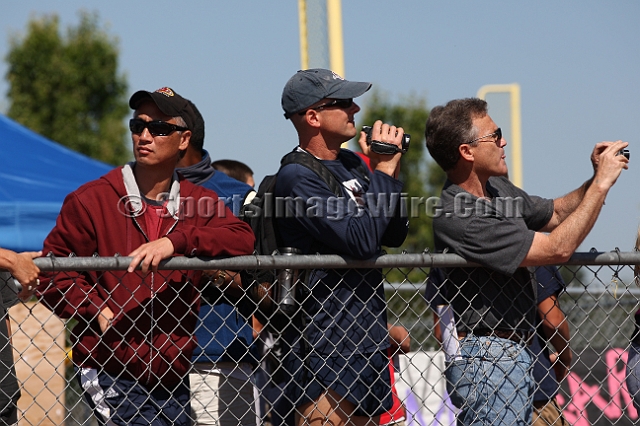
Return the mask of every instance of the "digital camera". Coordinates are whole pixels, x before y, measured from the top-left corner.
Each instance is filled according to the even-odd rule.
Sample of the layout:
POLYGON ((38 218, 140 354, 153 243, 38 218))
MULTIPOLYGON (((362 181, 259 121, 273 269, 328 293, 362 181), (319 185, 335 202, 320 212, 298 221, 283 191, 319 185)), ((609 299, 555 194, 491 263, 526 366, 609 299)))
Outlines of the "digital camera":
POLYGON ((410 144, 410 135, 406 133, 404 134, 402 139, 401 148, 398 148, 396 145, 388 143, 375 140, 372 140, 371 134, 372 130, 372 126, 363 126, 362 130, 367 134, 366 141, 368 146, 370 146, 372 151, 378 154, 388 155, 392 155, 398 152, 404 154, 408 151, 410 144))
POLYGON ((630 158, 630 153, 628 149, 622 149, 615 155, 624 155, 627 159, 628 161, 630 158))

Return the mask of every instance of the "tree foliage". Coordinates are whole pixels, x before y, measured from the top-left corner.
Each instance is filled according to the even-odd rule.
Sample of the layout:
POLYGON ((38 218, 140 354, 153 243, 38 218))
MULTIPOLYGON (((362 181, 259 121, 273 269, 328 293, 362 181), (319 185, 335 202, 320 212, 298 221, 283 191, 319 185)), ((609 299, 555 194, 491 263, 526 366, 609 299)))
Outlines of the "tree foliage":
POLYGON ((431 196, 439 196, 445 180, 445 175, 441 168, 432 160, 427 159, 424 133, 425 125, 429 113, 424 98, 413 96, 402 99, 397 103, 391 103, 387 96, 374 89, 368 102, 364 107, 363 124, 370 125, 376 120, 402 127, 406 133, 411 134, 411 142, 409 152, 403 155, 401 162, 400 180, 404 182, 404 191, 407 195, 407 201, 410 217, 409 233, 401 249, 411 253, 420 253, 427 249, 433 251, 434 247, 431 217, 427 216, 424 200, 431 196))
POLYGON ((79 25, 67 27, 66 36, 61 35, 58 15, 52 15, 30 20, 25 37, 12 36, 10 49, 5 59, 9 68, 6 77, 10 86, 8 96, 10 103, 8 114, 12 119, 49 138, 91 157, 113 164, 123 164, 130 156, 127 140, 127 130, 123 120, 128 113, 126 95, 128 88, 126 77, 118 72, 118 53, 117 40, 109 36, 98 24, 98 15, 81 11, 79 25))

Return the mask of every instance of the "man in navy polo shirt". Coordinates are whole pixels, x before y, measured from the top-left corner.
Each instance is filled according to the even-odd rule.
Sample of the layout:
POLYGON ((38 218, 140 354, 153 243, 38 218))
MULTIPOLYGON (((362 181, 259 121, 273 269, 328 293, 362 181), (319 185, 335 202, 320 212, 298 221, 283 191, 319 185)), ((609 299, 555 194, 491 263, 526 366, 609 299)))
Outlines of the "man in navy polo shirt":
MULTIPOLYGON (((349 150, 341 149, 341 145, 358 134, 354 116, 361 109, 353 100, 371 88, 371 83, 347 81, 329 70, 312 69, 297 72, 287 83, 282 94, 282 105, 286 119, 290 119, 298 134, 297 151, 305 153, 321 162, 343 186, 340 198, 313 171, 297 163, 284 165, 278 173, 275 191, 276 197, 304 200, 308 212, 322 202, 325 207, 344 214, 331 215, 325 208, 324 213, 277 218, 277 229, 285 247, 298 248, 302 254, 316 253, 337 254, 366 260, 381 254, 381 246, 399 246, 405 240, 409 222, 400 216, 400 194, 404 185, 397 178, 401 154, 383 155, 371 152, 370 157, 373 172, 362 165, 362 160, 349 150), (384 204, 386 214, 372 211, 366 201, 371 198, 384 204)), ((297 424, 370 424, 377 424, 380 414, 390 410, 393 404, 386 348, 389 344, 382 272, 377 269, 355 269, 337 270, 312 270, 306 286, 310 292, 301 303, 304 328, 298 345, 294 345, 293 354, 283 363, 294 375, 285 390, 285 396, 297 407, 297 424)), ((372 139, 399 146, 404 134, 403 129, 376 121, 372 127, 372 139)))

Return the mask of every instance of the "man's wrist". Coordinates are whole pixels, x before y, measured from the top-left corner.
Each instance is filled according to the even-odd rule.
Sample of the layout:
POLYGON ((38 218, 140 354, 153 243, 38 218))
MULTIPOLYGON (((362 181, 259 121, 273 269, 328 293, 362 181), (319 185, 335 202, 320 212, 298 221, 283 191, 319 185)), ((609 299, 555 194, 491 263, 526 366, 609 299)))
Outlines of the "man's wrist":
POLYGON ((395 172, 397 165, 395 164, 390 164, 390 162, 382 161, 380 161, 376 166, 374 170, 376 170, 388 175, 388 176, 393 177, 394 177, 395 172))

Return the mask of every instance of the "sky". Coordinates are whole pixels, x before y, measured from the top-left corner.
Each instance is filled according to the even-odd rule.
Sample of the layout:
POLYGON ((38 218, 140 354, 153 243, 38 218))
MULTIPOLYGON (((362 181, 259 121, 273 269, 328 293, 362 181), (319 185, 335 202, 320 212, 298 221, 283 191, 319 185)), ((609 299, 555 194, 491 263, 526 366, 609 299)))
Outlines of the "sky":
MULTIPOLYGON (((412 95, 425 98, 429 109, 455 98, 474 97, 482 85, 518 83, 521 89, 523 186, 528 193, 554 199, 572 191, 593 175, 589 157, 597 141, 621 139, 630 143, 631 162, 609 194, 597 223, 578 251, 632 250, 640 220, 640 152, 637 148, 640 134, 640 1, 630 0, 607 2, 591 0, 539 1, 404 0, 342 0, 345 76, 348 80, 368 81, 395 102, 412 95)), ((230 158, 246 162, 255 172, 256 182, 277 170, 280 158, 298 144, 294 128, 283 116, 279 102, 285 82, 301 67, 297 1, 219 0, 137 2, 129 0, 66 0, 62 2, 27 0, 7 0, 0 15, 0 58, 7 55, 10 36, 23 35, 30 17, 58 13, 63 27, 79 23, 78 10, 96 11, 109 34, 117 38, 120 51, 120 71, 128 77, 129 93, 168 86, 196 104, 206 120, 206 147, 213 159, 230 158)), ((503 97, 496 97, 489 110, 499 126, 508 127, 503 97)), ((0 79, 0 111, 7 111, 7 81, 0 79)), ((6 75, 6 62, 0 62, 0 75, 6 75)), ((365 106, 369 92, 356 101, 365 106)))

